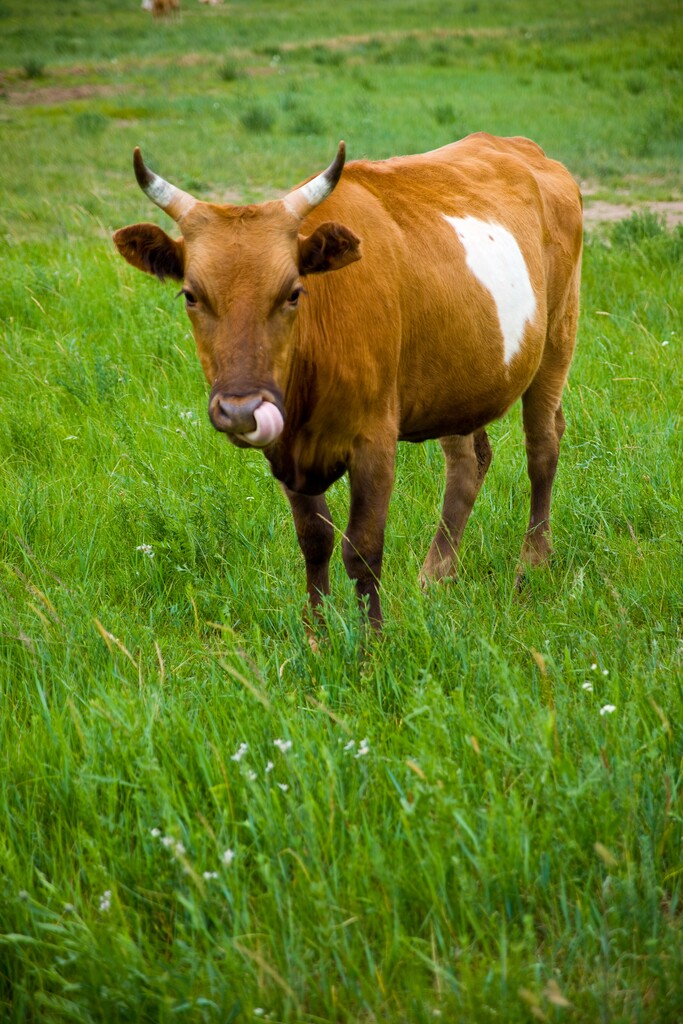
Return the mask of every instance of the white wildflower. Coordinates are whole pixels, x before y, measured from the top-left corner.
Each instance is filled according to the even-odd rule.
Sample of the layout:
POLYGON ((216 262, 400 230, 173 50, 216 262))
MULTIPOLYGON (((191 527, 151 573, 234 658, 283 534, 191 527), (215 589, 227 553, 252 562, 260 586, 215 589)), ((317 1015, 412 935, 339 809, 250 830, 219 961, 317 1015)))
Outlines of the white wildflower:
POLYGON ((356 759, 366 755, 369 753, 369 747, 367 738, 361 741, 359 748, 355 756, 356 759))
POLYGON ((281 791, 286 793, 288 791, 289 787, 287 784, 283 783, 277 783, 278 787, 282 790, 281 791))
POLYGON ((344 751, 348 751, 352 750, 355 746, 355 740, 351 739, 344 747, 344 751))
POLYGON ((600 710, 600 715, 603 716, 614 713, 616 710, 616 706, 612 704, 605 704, 600 710))
POLYGON ((203 879, 208 880, 218 879, 219 876, 217 872, 213 871, 203 871, 203 879))
POLYGON ((171 848, 175 843, 175 839, 171 836, 167 835, 162 837, 161 841, 162 845, 166 848, 171 848))
POLYGON ((594 663, 590 665, 592 671, 595 671, 597 668, 598 667, 596 663, 594 663))
POLYGON ((245 756, 248 750, 248 744, 242 742, 235 754, 231 755, 231 760, 238 762, 245 756))
POLYGON ((249 781, 253 782, 257 780, 257 775, 256 771, 250 770, 247 774, 246 776, 249 781))
POLYGON ((106 890, 100 898, 99 909, 100 913, 105 913, 109 911, 111 907, 111 898, 112 894, 110 890, 106 890))
POLYGON ((224 866, 230 866, 235 857, 235 853, 232 849, 228 848, 224 852, 221 857, 221 861, 224 866))
POLYGON ((265 773, 270 773, 273 769, 274 768, 274 764, 270 759, 267 763, 265 771, 267 772, 265 773))
POLYGON ((276 739, 273 744, 283 753, 285 753, 291 749, 293 744, 291 740, 276 739))
POLYGON ((605 669, 602 672, 603 676, 608 676, 609 672, 609 670, 605 669))
POLYGON ((588 692, 593 692, 593 684, 589 681, 585 681, 582 685, 582 689, 588 692))
POLYGON ((74 904, 70 903, 65 903, 63 907, 63 912, 66 913, 73 913, 75 910, 74 904))
POLYGON ((188 410, 186 411, 181 411, 180 414, 180 418, 182 419, 191 420, 193 417, 193 412, 192 410, 188 410))
POLYGON ((154 549, 148 544, 142 544, 137 546, 136 550, 151 559, 155 557, 154 549))
POLYGON ((161 836, 161 831, 160 829, 155 827, 151 829, 150 833, 153 838, 157 838, 161 836))
POLYGON ((174 855, 177 857, 181 857, 186 854, 186 850, 182 842, 179 841, 174 844, 174 855))

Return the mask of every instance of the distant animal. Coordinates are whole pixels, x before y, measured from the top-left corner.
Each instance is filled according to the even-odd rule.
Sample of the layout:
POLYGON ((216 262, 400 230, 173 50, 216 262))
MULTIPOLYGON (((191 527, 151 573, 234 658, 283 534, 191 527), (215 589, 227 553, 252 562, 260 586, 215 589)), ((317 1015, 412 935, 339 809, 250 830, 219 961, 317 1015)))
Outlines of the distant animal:
POLYGON ((565 421, 560 403, 576 340, 582 243, 582 204, 579 189, 568 171, 529 140, 476 134, 426 154, 346 163, 344 142, 330 166, 278 200, 243 207, 202 202, 148 170, 137 148, 133 163, 138 183, 150 199, 178 223, 183 237, 174 239, 152 223, 118 229, 113 240, 125 259, 143 272, 180 281, 201 364, 210 387, 208 414, 213 425, 239 447, 261 448, 289 500, 306 566, 308 596, 314 611, 329 592, 328 568, 335 534, 323 492, 347 471, 350 479, 350 516, 342 541, 343 561, 374 626, 382 622, 379 590, 387 512, 393 485, 397 442, 438 438, 447 460, 442 518, 422 568, 423 581, 452 575, 462 534, 492 457, 485 427, 521 397, 532 500, 519 568, 544 562, 551 551, 549 521, 552 488, 565 421))
POLYGON ((142 8, 151 12, 155 18, 166 17, 180 12, 180 0, 143 0, 142 4, 142 8))

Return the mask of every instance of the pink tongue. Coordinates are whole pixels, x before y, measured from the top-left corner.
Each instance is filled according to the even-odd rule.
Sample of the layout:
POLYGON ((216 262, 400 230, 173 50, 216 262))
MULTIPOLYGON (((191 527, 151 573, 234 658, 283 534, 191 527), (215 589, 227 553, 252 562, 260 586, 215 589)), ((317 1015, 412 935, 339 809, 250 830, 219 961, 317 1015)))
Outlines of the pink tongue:
POLYGON ((283 418, 278 408, 272 402, 264 401, 254 412, 254 417, 256 421, 256 430, 240 435, 241 439, 256 447, 262 447, 266 446, 276 439, 282 431, 284 426, 283 418))

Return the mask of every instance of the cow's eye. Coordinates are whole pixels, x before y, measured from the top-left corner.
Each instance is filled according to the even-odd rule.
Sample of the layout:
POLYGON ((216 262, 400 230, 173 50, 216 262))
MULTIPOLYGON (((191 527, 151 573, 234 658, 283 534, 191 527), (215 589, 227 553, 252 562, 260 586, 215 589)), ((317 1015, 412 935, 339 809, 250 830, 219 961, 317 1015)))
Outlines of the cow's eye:
POLYGON ((193 308, 197 306, 197 301, 195 296, 189 289, 183 288, 181 292, 185 298, 187 308, 193 308))
POLYGON ((287 305, 291 308, 296 308, 299 302, 301 295, 304 294, 304 288, 301 286, 296 286, 292 291, 289 296, 287 301, 287 305))

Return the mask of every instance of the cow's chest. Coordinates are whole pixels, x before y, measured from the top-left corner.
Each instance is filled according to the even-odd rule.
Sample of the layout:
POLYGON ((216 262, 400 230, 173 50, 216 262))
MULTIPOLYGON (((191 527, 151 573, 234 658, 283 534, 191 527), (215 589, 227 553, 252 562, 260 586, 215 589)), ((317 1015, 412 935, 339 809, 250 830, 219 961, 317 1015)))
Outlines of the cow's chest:
POLYGON ((264 453, 269 461, 274 477, 295 493, 312 496, 322 494, 345 473, 347 467, 345 461, 336 461, 330 464, 307 464, 294 457, 291 447, 281 444, 264 453))

